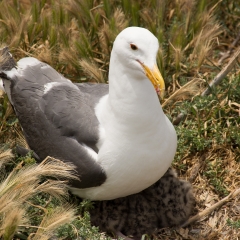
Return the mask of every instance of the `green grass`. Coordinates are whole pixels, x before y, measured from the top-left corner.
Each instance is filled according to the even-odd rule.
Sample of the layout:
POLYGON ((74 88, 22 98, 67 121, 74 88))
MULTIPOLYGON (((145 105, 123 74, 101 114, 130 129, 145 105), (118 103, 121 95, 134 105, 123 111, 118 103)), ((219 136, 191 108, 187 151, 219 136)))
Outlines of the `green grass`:
POLYGON ((234 221, 233 221, 229 219, 227 220, 227 224, 233 228, 239 229, 240 227, 240 220, 234 221))

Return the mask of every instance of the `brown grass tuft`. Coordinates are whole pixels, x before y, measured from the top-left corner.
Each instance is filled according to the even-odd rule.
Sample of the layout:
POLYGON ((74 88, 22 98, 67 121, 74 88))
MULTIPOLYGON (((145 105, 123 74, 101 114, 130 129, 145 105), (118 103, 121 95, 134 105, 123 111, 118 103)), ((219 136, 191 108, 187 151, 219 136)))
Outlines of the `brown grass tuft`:
POLYGON ((0 154, 0 168, 4 165, 10 161, 11 161, 14 156, 11 149, 7 149, 9 150, 1 151, 0 154))
POLYGON ((69 205, 62 205, 64 206, 58 207, 47 212, 41 223, 38 227, 37 231, 31 239, 34 240, 47 240, 54 235, 54 231, 62 225, 68 223, 72 222, 75 217, 75 211, 73 207, 69 205))
MULTIPOLYGON (((28 199, 39 193, 48 193, 49 195, 61 200, 68 197, 66 181, 56 180, 52 180, 42 181, 42 177, 47 176, 64 179, 74 179, 78 178, 74 174, 74 167, 53 158, 46 158, 43 162, 38 165, 37 164, 25 167, 22 166, 22 163, 18 164, 13 170, 0 184, 0 216, 1 220, 0 231, 0 236, 2 236, 6 239, 11 239, 20 225, 24 224, 27 221, 25 216, 27 208, 24 204, 28 199)), ((75 209, 71 206, 63 205, 47 213, 43 219, 36 234, 33 239, 48 239, 53 233, 56 228, 65 223, 71 222, 75 217, 75 209)), ((12 155, 9 150, 0 154, 0 158, 6 162, 12 155)))
POLYGON ((67 195, 66 182, 49 180, 46 182, 40 183, 41 177, 44 176, 49 176, 57 178, 72 179, 76 179, 75 175, 72 174, 73 169, 72 167, 58 160, 52 159, 47 159, 38 165, 33 165, 25 167, 22 167, 21 163, 17 165, 17 166, 0 184, 0 199, 1 197, 0 206, 0 213, 11 210, 12 206, 17 206, 22 203, 35 194, 42 192, 47 192, 53 196, 59 198, 67 195))
POLYGON ((25 215, 25 210, 19 207, 15 207, 11 209, 10 209, 1 216, 0 229, 0 237, 3 237, 4 240, 9 240, 13 239, 14 235, 18 229, 19 227, 19 225, 25 224, 27 221, 27 219, 25 215))
POLYGON ((95 63, 88 60, 83 59, 82 61, 81 59, 79 63, 86 75, 90 77, 90 79, 92 79, 96 82, 104 83, 105 82, 104 77, 102 73, 99 69, 97 65, 95 63))
POLYGON ((190 61, 198 60, 197 61, 197 67, 200 68, 203 62, 209 54, 210 53, 213 46, 213 42, 216 41, 217 37, 221 32, 222 31, 220 27, 220 25, 215 23, 215 24, 210 25, 210 24, 205 26, 199 34, 195 36, 190 44, 191 46, 191 44, 194 46, 192 54, 190 56, 190 61))
POLYGON ((203 79, 202 79, 197 78, 190 81, 183 86, 178 89, 167 99, 162 103, 162 106, 163 108, 170 104, 173 104, 173 102, 185 100, 197 95, 200 94, 200 86, 202 82, 203 84, 203 79))

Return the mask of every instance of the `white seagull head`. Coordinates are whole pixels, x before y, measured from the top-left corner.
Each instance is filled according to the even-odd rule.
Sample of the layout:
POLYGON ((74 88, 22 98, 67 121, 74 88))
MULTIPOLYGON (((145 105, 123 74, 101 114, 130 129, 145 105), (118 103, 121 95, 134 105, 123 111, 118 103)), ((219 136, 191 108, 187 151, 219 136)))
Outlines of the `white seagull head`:
POLYGON ((146 75, 150 80, 159 95, 163 98, 164 94, 165 86, 164 81, 156 63, 156 57, 158 50, 159 46, 158 39, 148 30, 144 28, 136 27, 129 27, 125 29, 116 37, 113 48, 112 53, 116 54, 122 65, 124 66, 125 70, 134 71, 135 76, 138 75, 139 79, 146 75))

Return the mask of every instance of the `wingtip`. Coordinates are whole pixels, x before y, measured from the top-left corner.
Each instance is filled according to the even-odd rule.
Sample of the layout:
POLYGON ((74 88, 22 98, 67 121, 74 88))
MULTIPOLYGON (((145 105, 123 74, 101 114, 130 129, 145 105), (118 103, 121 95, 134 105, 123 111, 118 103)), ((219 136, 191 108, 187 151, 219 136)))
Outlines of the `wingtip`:
POLYGON ((3 47, 5 48, 0 49, 0 72, 3 71, 8 71, 12 69, 12 68, 16 68, 17 65, 11 53, 10 52, 8 47, 3 47))

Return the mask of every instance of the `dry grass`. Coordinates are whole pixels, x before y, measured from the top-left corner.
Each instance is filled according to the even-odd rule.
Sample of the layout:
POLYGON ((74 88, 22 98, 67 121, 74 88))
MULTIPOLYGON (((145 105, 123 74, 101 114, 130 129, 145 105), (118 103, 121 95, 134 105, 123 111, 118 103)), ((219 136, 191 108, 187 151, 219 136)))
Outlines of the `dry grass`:
MULTIPOLYGON (((28 166, 23 166, 24 162, 21 162, 0 182, 0 236, 4 239, 12 239, 13 235, 16 233, 17 229, 28 222, 27 211, 27 205, 26 207, 27 200, 40 193, 46 193, 55 198, 64 202, 68 195, 67 188, 67 181, 58 179, 76 179, 73 167, 53 158, 46 158, 42 163, 28 166), (47 177, 48 175, 59 180, 52 180, 50 179, 43 181, 42 177, 47 177)), ((46 210, 46 214, 41 223, 37 228, 36 236, 38 235, 41 237, 33 237, 33 239, 48 239, 42 237, 46 235, 48 237, 52 236, 57 227, 73 220, 74 218, 75 209, 70 206, 67 207, 63 205, 49 212, 46 210), (37 233, 41 231, 41 234, 37 233)), ((13 154, 8 150, 1 152, 0 159, 1 166, 5 165, 13 158, 13 154)))
POLYGON ((52 236, 54 235, 54 231, 61 226, 67 223, 69 223, 73 221, 73 220, 76 216, 76 211, 72 206, 68 205, 62 205, 64 206, 57 207, 51 211, 47 212, 37 230, 36 233, 32 234, 32 237, 29 238, 32 240, 47 240, 52 236))
MULTIPOLYGON (((236 161, 236 156, 231 150, 218 146, 218 148, 212 149, 212 152, 209 152, 203 156, 198 156, 191 158, 186 158, 185 161, 191 162, 192 166, 188 169, 187 176, 189 175, 195 188, 195 192, 197 203, 197 208, 200 213, 203 210, 210 207, 219 201, 224 197, 224 191, 222 194, 216 193, 216 190, 210 181, 217 181, 217 179, 206 177, 204 173, 209 169, 206 165, 207 160, 213 169, 217 169, 221 163, 221 167, 218 174, 223 176, 223 187, 226 187, 227 193, 233 192, 240 187, 240 170, 236 161), (196 169, 198 169, 195 179, 191 174, 196 173, 196 169), (220 160, 217 159, 221 156, 220 160)), ((240 236, 239 229, 235 229, 230 226, 227 221, 229 219, 234 220, 238 220, 240 206, 239 195, 237 195, 223 206, 213 211, 207 216, 203 218, 198 222, 193 224, 189 229, 190 230, 189 235, 201 240, 212 235, 217 239, 236 239, 240 236), (196 229, 199 233, 197 234, 193 234, 196 229)))
POLYGON ((12 153, 11 149, 8 149, 8 150, 1 152, 0 153, 0 168, 12 159, 14 156, 12 153))
MULTIPOLYGON (((28 0, 33 4, 24 3, 17 5, 12 1, 2 1, 0 15, 2 22, 0 32, 2 41, 8 44, 15 55, 21 57, 25 55, 31 56, 35 56, 53 66, 62 72, 69 74, 74 80, 81 80, 78 75, 89 75, 89 64, 100 71, 99 75, 94 74, 94 80, 100 82, 107 79, 107 72, 112 44, 117 34, 123 29, 129 25, 133 25, 147 26, 159 39, 162 53, 158 57, 158 61, 164 76, 168 76, 166 71, 173 72, 179 76, 187 69, 195 75, 196 70, 200 70, 206 59, 211 53, 211 46, 217 43, 217 38, 222 30, 215 19, 214 11, 218 5, 210 4, 211 8, 207 8, 205 2, 200 9, 201 2, 189 2, 185 0, 179 1, 167 2, 161 1, 157 3, 153 1, 147 2, 143 1, 140 3, 134 0, 130 4, 125 1, 121 1, 117 4, 112 1, 69 1, 54 1, 56 2, 32 1, 28 0), (85 65, 79 64, 80 59, 89 63, 85 65), (191 17, 195 14, 196 17, 191 17), (167 48, 165 46, 169 44, 167 48)), ((90 71, 90 75, 92 78, 92 71, 90 71)))
MULTIPOLYGON (((232 192, 240 188, 240 157, 239 114, 240 110, 239 81, 239 58, 233 71, 228 74, 227 80, 209 97, 200 97, 201 92, 229 61, 227 57, 219 66, 218 60, 222 57, 219 52, 227 52, 227 46, 231 44, 239 31, 239 4, 226 1, 193 1, 187 0, 161 1, 139 1, 135 0, 107 1, 76 1, 72 0, 60 1, 45 1, 23 0, 16 1, 2 0, 0 4, 0 45, 9 45, 12 52, 16 59, 26 56, 33 56, 48 63, 67 77, 79 82, 88 80, 96 82, 106 82, 110 55, 112 44, 117 34, 126 26, 135 25, 146 27, 158 37, 160 44, 158 56, 158 65, 166 81, 167 91, 167 98, 163 104, 166 113, 173 119, 182 111, 186 116, 185 120, 176 127, 179 138, 179 146, 174 165, 182 178, 187 179, 193 184, 196 198, 196 205, 195 214, 209 208, 232 192)), ((220 239, 229 240, 240 238, 239 224, 240 218, 240 203, 239 196, 234 196, 223 205, 189 226, 179 229, 163 229, 155 233, 155 239, 220 239)), ((18 203, 12 189, 20 189, 16 178, 20 179, 22 184, 29 189, 25 192, 18 192, 21 202, 26 200, 32 193, 43 191, 57 196, 66 194, 61 188, 65 183, 49 180, 43 184, 27 172, 34 169, 47 175, 54 173, 49 168, 49 161, 38 167, 36 165, 25 168, 20 165, 2 183, 4 187, 10 189, 10 195, 3 195, 0 208, 5 209, 6 216, 11 215, 16 224, 9 231, 8 235, 16 231, 18 225, 26 225, 28 219, 24 214, 25 210, 18 203), (19 211, 19 215, 15 215, 4 203, 9 198, 19 211), (30 184, 37 184, 36 188, 31 188, 30 184)), ((1 96, 1 128, 0 137, 12 147, 16 144, 19 134, 19 127, 17 122, 13 122, 14 117, 9 102, 1 96)), ((57 208, 55 212, 48 212, 49 219, 44 219, 40 228, 32 234, 30 238, 37 239, 41 235, 47 239, 49 235, 45 232, 52 219, 62 212, 61 208, 57 208)), ((66 211, 66 215, 61 217, 64 221, 73 217, 73 211, 66 211)), ((11 155, 9 151, 0 165, 4 166, 11 155)), ((3 224, 0 228, 0 234, 4 234, 2 229, 9 229, 3 224)), ((8 226, 13 224, 3 221, 8 226)), ((60 170, 65 166, 59 165, 60 170)))
POLYGON ((197 78, 190 81, 183 86, 181 87, 179 84, 179 88, 173 92, 174 93, 161 104, 164 109, 167 105, 168 105, 178 101, 182 101, 188 99, 195 96, 199 94, 201 90, 201 86, 203 82, 203 79, 197 78))

